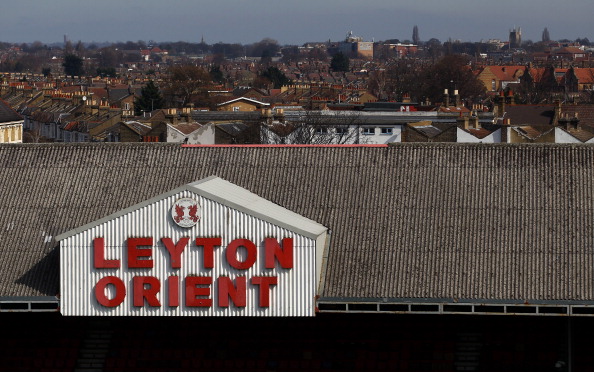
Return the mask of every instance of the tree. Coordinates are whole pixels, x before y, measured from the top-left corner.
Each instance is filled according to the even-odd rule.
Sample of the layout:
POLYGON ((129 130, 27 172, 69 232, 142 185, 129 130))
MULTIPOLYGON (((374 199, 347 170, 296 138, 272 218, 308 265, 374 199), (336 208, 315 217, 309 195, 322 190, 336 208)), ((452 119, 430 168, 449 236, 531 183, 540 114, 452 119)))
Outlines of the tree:
POLYGON ((212 84, 211 79, 211 74, 199 66, 189 65, 184 65, 174 66, 169 69, 170 77, 168 86, 166 90, 169 100, 173 101, 177 106, 182 107, 189 103, 193 103, 197 101, 205 99, 209 88, 212 84))
POLYGON ((65 74, 71 76, 80 76, 84 75, 83 66, 83 59, 77 56, 78 55, 70 54, 65 55, 63 64, 65 74))
POLYGON ((158 88, 151 79, 141 90, 141 96, 135 100, 134 106, 136 115, 140 115, 144 112, 149 112, 154 110, 163 108, 165 104, 164 100, 158 88))
POLYGON ((96 69, 96 73, 98 76, 105 77, 117 77, 117 73, 114 67, 100 67, 96 69))
POLYGON ((360 135, 361 126, 364 122, 359 113, 351 111, 339 111, 335 112, 313 111, 308 111, 301 112, 298 117, 280 124, 263 124, 261 131, 261 143, 266 144, 315 144, 319 145, 336 144, 356 144, 365 142, 365 138, 360 135))
POLYGON ((542 42, 546 42, 545 43, 550 41, 550 37, 548 29, 545 27, 542 33, 542 42))
POLYGON ((278 89, 285 85, 291 84, 291 80, 287 78, 285 74, 276 67, 269 67, 258 76, 269 81, 273 86, 273 88, 278 89))
POLYGON ((412 100, 421 100, 428 82, 422 78, 423 71, 430 67, 419 61, 405 60, 396 60, 386 65, 385 70, 377 70, 370 73, 368 89, 377 97, 384 100, 401 100, 404 95, 409 95, 412 100))
POLYGON ((473 100, 485 94, 485 86, 476 76, 472 71, 468 63, 469 61, 468 57, 460 55, 447 55, 425 71, 419 84, 424 84, 423 95, 434 102, 440 101, 443 97, 443 93, 444 89, 451 89, 458 90, 460 97, 473 100))
POLYGON ((247 51, 247 55, 256 57, 269 58, 273 57, 280 51, 280 47, 277 41, 273 39, 269 38, 265 38, 261 40, 261 41, 248 46, 247 51))
POLYGON ((99 67, 107 68, 111 67, 116 68, 122 63, 123 63, 124 57, 122 52, 114 47, 106 47, 98 50, 94 57, 99 61, 99 67))
POLYGON ((520 78, 520 84, 517 85, 516 89, 516 93, 520 99, 520 103, 531 104, 540 104, 548 101, 552 101, 552 98, 559 87, 555 75, 555 69, 553 65, 541 68, 537 68, 527 67, 524 73, 520 78))
POLYGON ((212 81, 218 83, 223 83, 224 81, 224 77, 223 73, 220 69, 220 66, 216 65, 212 66, 209 72, 212 81))
POLYGON ((419 33, 417 25, 414 25, 413 29, 412 40, 413 44, 418 45, 420 42, 419 33))
POLYGON ((350 61, 349 57, 345 55, 341 52, 339 52, 332 57, 330 66, 333 71, 340 72, 346 72, 350 71, 350 61))

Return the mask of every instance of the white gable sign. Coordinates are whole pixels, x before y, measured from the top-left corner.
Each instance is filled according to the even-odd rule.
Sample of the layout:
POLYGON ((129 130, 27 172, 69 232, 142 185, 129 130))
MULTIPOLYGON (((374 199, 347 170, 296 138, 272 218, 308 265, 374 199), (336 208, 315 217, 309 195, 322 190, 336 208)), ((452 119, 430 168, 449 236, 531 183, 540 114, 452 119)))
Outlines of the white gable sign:
POLYGON ((63 315, 88 316, 121 315, 236 316, 314 316, 316 292, 319 282, 327 228, 272 203, 242 188, 216 177, 211 177, 185 186, 57 237, 60 242, 61 301, 60 308, 63 315))

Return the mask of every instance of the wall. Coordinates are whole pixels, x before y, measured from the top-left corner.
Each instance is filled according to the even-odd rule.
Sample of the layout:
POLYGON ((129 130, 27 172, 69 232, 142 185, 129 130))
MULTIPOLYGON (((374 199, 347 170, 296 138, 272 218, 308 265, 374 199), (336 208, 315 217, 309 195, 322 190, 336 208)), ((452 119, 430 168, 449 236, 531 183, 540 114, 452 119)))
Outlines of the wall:
POLYGON ((23 133, 23 122, 16 122, 4 123, 0 124, 0 143, 22 143, 23 133))
POLYGON ((495 131, 489 135, 481 139, 476 137, 471 134, 460 128, 457 128, 457 142, 462 143, 501 143, 501 128, 495 131))

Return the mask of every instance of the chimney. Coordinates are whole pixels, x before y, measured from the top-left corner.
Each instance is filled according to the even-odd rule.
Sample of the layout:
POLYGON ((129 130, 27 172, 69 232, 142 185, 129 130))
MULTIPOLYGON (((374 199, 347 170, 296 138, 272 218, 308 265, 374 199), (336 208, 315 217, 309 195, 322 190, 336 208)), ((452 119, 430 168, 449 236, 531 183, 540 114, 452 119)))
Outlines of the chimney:
POLYGON ((454 90, 454 97, 455 107, 460 107, 460 97, 458 93, 458 89, 454 90))
POLYGON ((472 114, 471 119, 471 123, 473 128, 476 129, 480 129, 481 127, 479 121, 478 113, 475 110, 472 114))
POLYGON ((574 117, 570 119, 573 128, 576 129, 580 129, 580 121, 578 117, 578 113, 576 111, 574 114, 574 117))
POLYGON ((261 112, 261 118, 266 120, 266 122, 271 123, 273 118, 272 111, 272 110, 268 108, 264 108, 261 112))
POLYGON ((470 128, 469 121, 469 117, 460 115, 457 119, 457 123, 459 127, 462 127, 462 129, 467 130, 470 128))
POLYGON ((191 121, 191 107, 183 107, 182 110, 181 117, 188 123, 192 122, 191 121))
POLYGON ((449 94, 448 89, 444 89, 444 104, 445 108, 449 107, 450 104, 449 99, 449 94))
POLYGON ((515 99, 513 93, 514 92, 510 89, 508 92, 506 99, 506 104, 515 105, 515 99))
POLYGON ((285 118, 284 111, 282 108, 278 108, 275 113, 274 115, 275 119, 281 122, 284 122, 285 118))
POLYGON ((554 123, 557 122, 561 121, 562 117, 563 117, 562 112, 562 104, 560 100, 557 100, 556 103, 554 114, 554 123))
POLYGON ((165 117, 174 125, 176 125, 178 122, 177 113, 177 109, 173 108, 169 108, 171 109, 166 109, 166 113, 165 117))
POLYGON ((505 112, 505 99, 503 91, 500 91, 500 95, 497 98, 497 107, 496 105, 497 111, 497 116, 499 117, 503 117, 505 112))

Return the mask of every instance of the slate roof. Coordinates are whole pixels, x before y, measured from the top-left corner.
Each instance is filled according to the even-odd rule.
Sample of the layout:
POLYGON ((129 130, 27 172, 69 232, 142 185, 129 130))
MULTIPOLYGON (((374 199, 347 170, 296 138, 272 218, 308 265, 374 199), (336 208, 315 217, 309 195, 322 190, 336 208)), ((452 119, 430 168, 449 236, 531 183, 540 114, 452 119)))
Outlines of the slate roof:
POLYGON ((56 295, 59 277, 56 243, 53 237, 180 186, 215 174, 331 229, 332 235, 321 298, 429 299, 476 299, 586 303, 594 300, 594 145, 397 144, 384 147, 239 147, 183 147, 173 144, 28 144, 0 146, 0 188, 2 192, 0 222, 0 296, 56 295))
POLYGON ((594 127, 594 105, 588 105, 584 104, 582 105, 563 105, 561 110, 562 114, 567 116, 571 118, 578 116, 581 125, 586 126, 594 127))
POLYGON ((552 125, 555 112, 555 105, 506 105, 505 110, 506 114, 503 118, 510 118, 512 125, 552 125))
POLYGON ((21 121, 24 119, 15 111, 4 101, 0 99, 0 123, 5 123, 17 121, 21 121))
POLYGON ((566 126, 558 126, 557 128, 568 133, 577 139, 584 143, 591 140, 594 136, 594 128, 587 126, 574 127, 571 125, 566 126))
POLYGON ((433 125, 434 124, 430 121, 420 121, 422 122, 410 123, 409 122, 408 127, 417 131, 429 138, 432 138, 442 133, 444 131, 433 125))
POLYGON ((555 127, 549 126, 532 126, 527 125, 523 126, 516 126, 510 127, 521 136, 527 139, 531 140, 535 140, 548 133, 556 129, 555 127))

